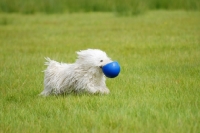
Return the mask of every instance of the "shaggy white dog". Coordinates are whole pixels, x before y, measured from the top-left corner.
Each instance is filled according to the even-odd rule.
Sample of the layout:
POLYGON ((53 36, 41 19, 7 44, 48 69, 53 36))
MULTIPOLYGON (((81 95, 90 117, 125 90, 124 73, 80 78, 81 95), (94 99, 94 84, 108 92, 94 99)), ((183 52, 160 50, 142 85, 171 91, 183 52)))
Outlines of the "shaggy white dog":
POLYGON ((102 66, 107 65, 105 64, 109 63, 113 61, 106 55, 106 53, 100 50, 96 49, 87 49, 89 50, 85 50, 77 52, 78 57, 75 63, 71 64, 61 63, 59 63, 49 58, 46 58, 47 62, 45 63, 48 67, 47 68, 44 72, 45 73, 44 80, 44 89, 42 93, 39 95, 47 96, 51 94, 56 94, 54 95, 63 94, 74 92, 78 93, 83 92, 88 92, 93 94, 95 93, 108 94, 109 90, 106 86, 105 80, 106 80, 104 75, 102 71, 102 66))

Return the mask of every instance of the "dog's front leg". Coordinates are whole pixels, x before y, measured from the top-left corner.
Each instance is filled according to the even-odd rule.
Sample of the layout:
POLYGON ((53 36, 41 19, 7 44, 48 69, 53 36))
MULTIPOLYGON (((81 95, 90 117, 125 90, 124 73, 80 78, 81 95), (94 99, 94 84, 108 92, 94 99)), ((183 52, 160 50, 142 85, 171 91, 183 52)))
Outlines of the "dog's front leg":
POLYGON ((90 85, 89 87, 88 85, 87 91, 90 93, 94 94, 98 92, 98 88, 96 88, 92 85, 90 85))
POLYGON ((106 86, 105 87, 101 87, 99 90, 99 93, 104 94, 109 94, 110 91, 109 90, 106 86))
POLYGON ((106 86, 97 86, 92 85, 88 86, 87 92, 88 91, 90 93, 94 94, 95 93, 105 94, 109 94, 110 91, 109 90, 106 86))

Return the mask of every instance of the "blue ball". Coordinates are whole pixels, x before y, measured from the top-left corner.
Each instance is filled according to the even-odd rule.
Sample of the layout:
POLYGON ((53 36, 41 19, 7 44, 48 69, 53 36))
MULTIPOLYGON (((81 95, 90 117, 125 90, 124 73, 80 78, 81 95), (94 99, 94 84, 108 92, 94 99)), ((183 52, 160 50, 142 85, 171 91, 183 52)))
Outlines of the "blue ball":
POLYGON ((103 73, 104 73, 106 77, 111 78, 115 78, 117 75, 118 77, 118 75, 120 72, 120 64, 119 66, 118 62, 114 61, 114 62, 109 63, 102 67, 103 73))

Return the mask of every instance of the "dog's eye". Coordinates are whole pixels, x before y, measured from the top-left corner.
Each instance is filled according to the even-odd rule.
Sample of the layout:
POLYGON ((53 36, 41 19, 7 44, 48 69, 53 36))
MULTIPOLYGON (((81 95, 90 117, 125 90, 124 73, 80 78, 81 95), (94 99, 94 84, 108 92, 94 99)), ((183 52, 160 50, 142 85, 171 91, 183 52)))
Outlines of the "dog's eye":
POLYGON ((100 60, 100 62, 103 62, 103 60, 100 60))

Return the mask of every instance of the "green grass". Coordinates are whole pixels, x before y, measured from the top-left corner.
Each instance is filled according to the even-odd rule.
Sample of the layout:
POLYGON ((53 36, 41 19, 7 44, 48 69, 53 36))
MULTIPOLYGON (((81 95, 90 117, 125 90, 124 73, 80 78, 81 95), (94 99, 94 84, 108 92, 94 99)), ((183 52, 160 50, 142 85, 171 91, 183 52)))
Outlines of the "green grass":
POLYGON ((200 57, 200 12, 172 11, 152 11, 142 15, 133 17, 117 17, 111 13, 90 13, 56 14, 52 15, 38 14, 31 15, 13 14, 0 14, 0 105, 0 132, 4 133, 48 132, 83 132, 120 133, 139 132, 150 133, 161 132, 170 133, 195 133, 200 132, 200 57), (52 96, 45 98, 37 96, 43 89, 43 83, 44 57, 49 57, 58 61, 67 62, 74 62, 76 58, 75 51, 88 48, 98 48, 106 51, 109 56, 120 63, 122 69, 120 75, 114 79, 107 79, 107 85, 111 92, 109 95, 87 95, 89 94, 77 95, 60 96, 58 97, 52 96))

